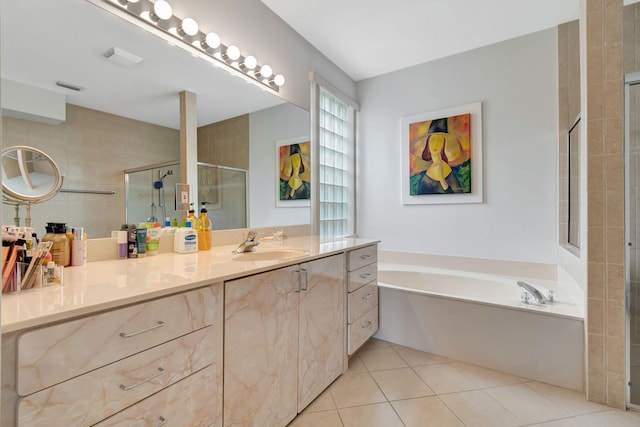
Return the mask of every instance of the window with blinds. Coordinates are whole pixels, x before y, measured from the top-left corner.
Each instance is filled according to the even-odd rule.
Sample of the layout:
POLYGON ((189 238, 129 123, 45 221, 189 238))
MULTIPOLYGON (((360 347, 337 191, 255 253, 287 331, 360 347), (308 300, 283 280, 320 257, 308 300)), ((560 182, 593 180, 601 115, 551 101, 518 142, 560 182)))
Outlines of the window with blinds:
POLYGON ((321 236, 340 237, 355 234, 354 225, 354 142, 353 138, 354 130, 354 110, 348 105, 329 93, 320 88, 319 99, 319 230, 321 236))

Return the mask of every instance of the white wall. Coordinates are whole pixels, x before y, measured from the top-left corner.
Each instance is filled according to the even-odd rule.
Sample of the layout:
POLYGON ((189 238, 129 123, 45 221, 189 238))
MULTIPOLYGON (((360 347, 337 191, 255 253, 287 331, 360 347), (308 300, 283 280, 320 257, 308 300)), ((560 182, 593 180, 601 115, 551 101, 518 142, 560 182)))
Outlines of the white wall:
POLYGON ((557 68, 556 29, 551 29, 359 82, 357 88, 361 111, 359 116, 357 165, 358 199, 358 235, 365 237, 382 239, 381 249, 534 262, 555 263, 557 246, 557 68), (483 109, 484 204, 458 204, 403 206, 400 199, 401 177, 401 117, 481 101, 483 109))
POLYGON ((275 224, 282 225, 310 224, 310 207, 281 208, 276 206, 276 190, 279 176, 276 170, 276 141, 280 140, 309 135, 310 127, 308 112, 290 104, 281 105, 250 114, 249 118, 250 126, 250 157, 249 180, 250 202, 249 227, 264 227, 275 224))

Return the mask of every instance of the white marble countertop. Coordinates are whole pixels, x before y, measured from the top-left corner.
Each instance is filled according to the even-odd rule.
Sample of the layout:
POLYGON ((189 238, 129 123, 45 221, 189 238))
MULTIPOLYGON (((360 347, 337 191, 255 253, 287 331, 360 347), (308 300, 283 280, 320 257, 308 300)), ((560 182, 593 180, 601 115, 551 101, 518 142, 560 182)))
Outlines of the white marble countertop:
POLYGON ((122 259, 92 262, 82 266, 64 268, 64 280, 62 285, 24 291, 14 294, 3 294, 1 309, 2 333, 14 332, 27 328, 43 325, 176 293, 228 280, 303 262, 317 258, 376 243, 376 240, 350 238, 327 241, 315 236, 305 236, 264 243, 258 249, 273 249, 292 248, 305 250, 300 256, 280 261, 273 260, 247 261, 230 253, 237 245, 221 246, 191 254, 165 253, 138 259, 122 259))

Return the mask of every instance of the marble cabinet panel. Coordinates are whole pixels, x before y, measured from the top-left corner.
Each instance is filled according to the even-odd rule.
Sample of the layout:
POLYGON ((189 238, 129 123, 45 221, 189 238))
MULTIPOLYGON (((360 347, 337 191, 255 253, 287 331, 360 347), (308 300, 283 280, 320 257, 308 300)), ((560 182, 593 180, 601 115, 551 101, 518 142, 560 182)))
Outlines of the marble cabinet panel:
POLYGON ((289 267, 259 274, 240 279, 225 282, 224 386, 224 426, 283 427, 297 415, 298 306, 298 276, 297 267, 289 267))
POLYGON ((100 421, 203 368, 212 364, 215 350, 212 338, 213 328, 209 326, 158 346, 40 391, 20 399, 18 406, 18 427, 81 426, 89 426, 100 421))
POLYGON ((307 282, 307 286, 299 295, 299 341, 300 345, 298 360, 298 412, 300 412, 310 403, 342 373, 345 353, 345 259, 344 255, 336 255, 300 265, 303 280, 307 282))
POLYGON ((18 337, 17 347, 17 394, 24 396, 34 392, 162 343, 213 323, 214 311, 209 308, 215 306, 214 287, 208 287, 75 320, 26 332, 18 337))
POLYGON ((144 426, 201 427, 221 426, 221 396, 216 393, 218 379, 216 365, 211 365, 207 367, 152 396, 95 425, 95 427, 121 427, 144 426))
POLYGON ((348 295, 348 323, 351 324, 371 309, 378 304, 378 289, 377 282, 375 281, 362 287, 348 295))

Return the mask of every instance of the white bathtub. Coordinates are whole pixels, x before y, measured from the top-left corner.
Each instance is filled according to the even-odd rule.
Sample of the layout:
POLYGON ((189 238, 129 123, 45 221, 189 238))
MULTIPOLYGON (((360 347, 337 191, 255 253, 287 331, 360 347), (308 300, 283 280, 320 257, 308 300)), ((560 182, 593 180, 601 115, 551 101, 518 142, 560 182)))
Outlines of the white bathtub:
POLYGON ((398 264, 380 263, 378 272, 380 324, 376 337, 387 341, 498 370, 519 376, 580 391, 584 389, 584 321, 580 305, 570 301, 558 283, 552 281, 509 277, 398 264), (519 296, 524 290, 516 285, 516 280, 523 280, 540 288, 556 290, 557 300, 554 304, 522 304, 519 296))

